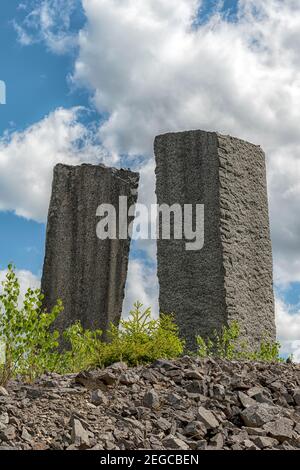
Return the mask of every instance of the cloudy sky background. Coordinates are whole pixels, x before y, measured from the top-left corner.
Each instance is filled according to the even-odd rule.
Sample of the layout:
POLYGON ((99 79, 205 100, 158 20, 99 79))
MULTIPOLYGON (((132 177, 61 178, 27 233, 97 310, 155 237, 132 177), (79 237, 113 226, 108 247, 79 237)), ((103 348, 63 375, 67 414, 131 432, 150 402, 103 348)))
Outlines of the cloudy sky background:
MULTIPOLYGON (((7 105, 0 107, 0 261, 1 277, 8 262, 13 261, 19 269, 23 285, 38 285, 43 262, 45 229, 53 166, 57 163, 103 162, 109 165, 130 167, 142 171, 140 202, 154 202, 154 165, 152 148, 154 136, 159 133, 197 128, 228 133, 261 145, 267 154, 268 182, 274 257, 278 335, 283 347, 283 354, 292 353, 300 362, 300 222, 299 218, 300 184, 300 0, 229 0, 219 1, 201 0, 33 0, 3 0, 0 12, 0 79, 5 80, 7 88, 7 105)), ((130 264, 124 315, 138 298, 157 312, 157 286, 154 244, 149 242, 135 242, 130 264)))

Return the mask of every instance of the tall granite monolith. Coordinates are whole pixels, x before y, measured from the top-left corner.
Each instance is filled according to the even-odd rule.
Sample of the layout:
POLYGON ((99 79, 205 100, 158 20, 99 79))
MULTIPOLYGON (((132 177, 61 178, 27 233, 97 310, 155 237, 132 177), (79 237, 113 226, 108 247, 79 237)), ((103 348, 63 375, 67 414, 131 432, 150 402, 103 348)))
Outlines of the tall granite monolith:
MULTIPOLYGON (((79 166, 71 166, 59 164, 54 169, 51 199, 48 218, 45 260, 42 281, 42 290, 45 296, 45 307, 50 310, 59 298, 63 301, 64 311, 57 319, 55 325, 61 332, 79 319, 84 328, 107 330, 110 322, 118 324, 121 316, 128 265, 130 237, 119 239, 117 230, 117 239, 99 239, 96 230, 100 219, 96 216, 97 208, 102 204, 112 204, 116 210, 117 220, 119 216, 119 196, 127 196, 128 207, 136 203, 139 175, 128 170, 118 170, 99 165, 84 164, 79 166)), ((132 220, 126 213, 125 218, 129 224, 132 220)))
POLYGON ((172 133, 158 136, 155 141, 156 168, 158 204, 204 204, 204 247, 197 251, 187 251, 185 240, 158 240, 158 274, 160 289, 159 299, 161 312, 174 313, 182 335, 186 338, 188 347, 195 350, 195 335, 210 336, 214 330, 220 331, 223 326, 237 319, 241 330, 241 339, 246 340, 252 349, 257 347, 263 337, 271 341, 275 340, 275 328, 272 265, 272 251, 270 238, 265 159, 265 155, 260 147, 233 137, 198 130, 186 132, 172 133))

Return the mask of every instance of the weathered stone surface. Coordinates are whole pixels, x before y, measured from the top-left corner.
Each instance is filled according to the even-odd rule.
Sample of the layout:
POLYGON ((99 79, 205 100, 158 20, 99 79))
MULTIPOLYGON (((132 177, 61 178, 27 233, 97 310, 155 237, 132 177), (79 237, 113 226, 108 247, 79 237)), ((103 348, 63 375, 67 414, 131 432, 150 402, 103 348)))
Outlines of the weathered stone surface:
POLYGON ((298 389, 294 392, 293 398, 295 402, 299 407, 300 405, 300 388, 298 389))
POLYGON ((119 170, 108 168, 102 165, 91 165, 69 166, 60 164, 55 167, 48 218, 46 251, 42 282, 42 289, 45 295, 45 307, 50 310, 60 297, 63 301, 64 311, 56 320, 56 327, 62 331, 77 320, 81 320, 83 327, 92 329, 99 328, 106 331, 110 322, 118 323, 121 315, 127 271, 130 239, 101 240, 97 237, 96 228, 100 218, 95 216, 98 206, 103 203, 113 205, 119 217, 119 196, 128 196, 128 207, 136 202, 138 181, 138 174, 125 170, 119 170))
POLYGON ((143 398, 143 405, 148 408, 152 408, 155 409, 159 408, 160 404, 159 396, 158 395, 154 390, 149 390, 151 391, 146 392, 143 398))
POLYGON ((100 390, 95 390, 91 392, 91 403, 97 406, 102 405, 107 405, 108 403, 108 399, 104 393, 100 390))
POLYGON ((219 424, 218 422, 211 411, 208 410, 201 406, 200 406, 198 410, 198 419, 209 429, 213 429, 219 426, 219 424))
POLYGON ((158 275, 160 287, 160 311, 174 313, 182 335, 187 339, 187 343, 190 348, 195 348, 194 335, 198 333, 204 336, 210 335, 214 329, 220 330, 223 325, 233 320, 237 320, 241 328, 242 337, 249 342, 250 347, 257 347, 263 334, 270 340, 275 340, 274 303, 272 281, 272 258, 266 185, 265 157, 260 147, 238 139, 212 132, 192 131, 188 132, 172 133, 159 136, 155 139, 156 171, 157 180, 156 191, 159 205, 188 204, 195 204, 205 204, 205 234, 204 247, 199 251, 185 251, 186 240, 158 240, 158 275))
POLYGON ((277 445, 278 443, 279 442, 275 439, 268 437, 260 436, 258 436, 252 439, 255 444, 261 449, 267 448, 271 448, 277 445))
POLYGON ((275 419, 279 414, 279 408, 274 406, 270 406, 266 404, 260 404, 256 405, 250 406, 244 410, 241 414, 242 419, 246 426, 253 427, 259 427, 275 419))
POLYGON ((9 394, 5 388, 1 386, 0 387, 0 396, 9 396, 9 394))
POLYGON ((166 449, 175 449, 188 450, 189 448, 189 446, 182 440, 174 436, 168 436, 163 440, 163 444, 166 449))
POLYGON ((74 418, 72 424, 72 436, 71 434, 73 444, 77 447, 82 449, 90 447, 90 443, 89 434, 83 426, 80 420, 74 418))
POLYGON ((292 420, 285 417, 280 417, 280 418, 276 420, 273 422, 268 423, 264 425, 264 428, 270 436, 277 439, 281 441, 283 441, 289 438, 292 438, 294 424, 292 420))
POLYGON ((250 406, 256 405, 257 404, 256 401, 244 393, 239 391, 238 394, 240 400, 243 406, 246 408, 250 406))

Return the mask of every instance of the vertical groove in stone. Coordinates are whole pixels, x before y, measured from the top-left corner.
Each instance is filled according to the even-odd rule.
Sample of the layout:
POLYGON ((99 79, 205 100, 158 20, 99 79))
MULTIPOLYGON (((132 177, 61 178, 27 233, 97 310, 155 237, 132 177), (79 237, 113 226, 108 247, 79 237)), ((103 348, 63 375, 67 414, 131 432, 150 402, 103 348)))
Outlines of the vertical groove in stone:
POLYGON ((96 226, 100 219, 96 214, 97 207, 103 203, 109 203, 115 206, 118 218, 119 196, 128 196, 128 207, 136 202, 139 175, 130 171, 113 169, 100 165, 91 165, 69 166, 60 164, 55 167, 52 189, 52 195, 49 210, 47 230, 46 250, 42 282, 42 289, 45 295, 45 308, 51 309, 59 297, 63 300, 65 311, 57 318, 56 327, 61 331, 79 319, 85 328, 106 330, 110 322, 118 323, 121 315, 128 264, 130 240, 99 240, 96 234, 96 226))
POLYGON ((260 147, 236 138, 218 135, 218 140, 220 195, 221 218, 220 223, 225 275, 224 281, 225 285, 228 321, 237 320, 241 328, 243 335, 255 349, 264 335, 269 340, 274 341, 276 337, 273 288, 273 273, 272 250, 270 237, 265 158, 264 153, 260 147))

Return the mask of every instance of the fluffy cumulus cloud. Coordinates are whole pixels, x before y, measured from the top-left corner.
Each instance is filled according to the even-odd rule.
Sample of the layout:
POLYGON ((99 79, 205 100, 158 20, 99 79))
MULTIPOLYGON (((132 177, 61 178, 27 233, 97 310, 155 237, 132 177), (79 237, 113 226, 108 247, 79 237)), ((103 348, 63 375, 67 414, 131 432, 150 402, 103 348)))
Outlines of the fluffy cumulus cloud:
MULTIPOLYGON (((235 21, 229 21, 219 8, 206 21, 201 21, 201 0, 176 0, 176 7, 173 0, 81 0, 87 22, 76 38, 78 50, 73 77, 74 83, 88 87, 92 93, 95 106, 102 113, 107 113, 108 119, 99 127, 98 136, 107 152, 113 155, 127 155, 135 165, 136 157, 144 156, 142 168, 143 200, 153 200, 153 183, 154 179, 152 149, 154 135, 159 133, 194 128, 214 130, 238 136, 262 145, 267 154, 268 176, 276 282, 282 284, 300 280, 300 259, 299 255, 300 225, 296 214, 300 203, 300 4, 298 0, 239 0, 235 21)), ((6 193, 4 208, 13 206, 21 214, 42 214, 35 209, 39 185, 36 171, 25 172, 29 180, 18 174, 15 163, 4 178, 0 167, 1 191, 6 193), (18 194, 25 188, 19 186, 19 181, 32 185, 32 198, 28 195, 26 207, 18 194), (9 180, 16 193, 7 198, 9 180)), ((58 13, 59 0, 40 1, 37 18, 42 18, 42 6, 52 5, 51 15, 46 14, 42 29, 43 39, 51 49, 51 37, 43 32, 52 31, 55 15, 66 38, 69 14, 58 13)), ((30 142, 30 133, 12 137, 9 144, 1 143, 0 160, 13 148, 11 160, 20 152, 27 154, 24 142, 30 142)), ((297 322, 300 314, 293 314, 279 303, 279 328, 282 332, 285 321, 297 322)), ((55 152, 43 151, 42 169, 57 160, 58 147, 54 143, 55 152)), ((68 158, 71 158, 72 140, 66 138, 68 158)), ((63 125, 64 133, 76 133, 77 124, 73 124, 70 131, 63 125)), ((42 146, 53 145, 52 139, 43 139, 42 146)), ((133 280, 141 268, 137 263, 132 274, 133 280)), ((64 3, 72 9, 74 3, 70 1, 64 3)), ((145 290, 144 299, 149 299, 145 290)), ((5 166, 9 168, 8 157, 5 166)), ((152 254, 156 251, 148 247, 152 254)))
POLYGON ((61 108, 51 113, 41 121, 33 125, 22 132, 16 132, 4 135, 0 140, 0 211, 14 211, 18 215, 42 222, 46 220, 50 196, 53 167, 57 163, 64 163, 74 165, 84 162, 97 162, 101 161, 110 163, 114 157, 108 158, 99 145, 95 141, 93 134, 79 121, 80 113, 84 111, 79 108, 65 109, 61 108))

